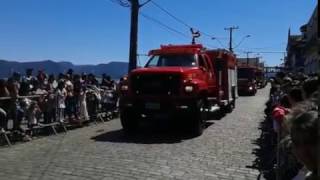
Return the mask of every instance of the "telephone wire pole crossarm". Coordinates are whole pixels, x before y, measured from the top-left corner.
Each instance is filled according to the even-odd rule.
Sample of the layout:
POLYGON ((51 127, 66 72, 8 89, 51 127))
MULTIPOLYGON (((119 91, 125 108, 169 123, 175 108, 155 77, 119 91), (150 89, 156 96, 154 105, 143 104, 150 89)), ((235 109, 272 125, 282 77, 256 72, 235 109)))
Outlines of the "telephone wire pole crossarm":
POLYGON ((233 27, 228 27, 224 29, 228 31, 229 31, 230 34, 229 39, 229 48, 230 52, 233 52, 232 41, 233 30, 239 29, 239 27, 237 26, 231 26, 233 27))

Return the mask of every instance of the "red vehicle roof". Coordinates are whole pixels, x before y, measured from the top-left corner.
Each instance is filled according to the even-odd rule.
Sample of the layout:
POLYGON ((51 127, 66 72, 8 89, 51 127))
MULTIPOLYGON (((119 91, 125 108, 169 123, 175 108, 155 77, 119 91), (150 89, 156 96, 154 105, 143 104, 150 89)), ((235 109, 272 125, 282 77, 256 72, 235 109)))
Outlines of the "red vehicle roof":
POLYGON ((161 47, 162 48, 149 51, 149 55, 169 54, 196 54, 201 52, 201 51, 205 53, 214 61, 214 59, 219 58, 226 60, 229 68, 235 68, 236 64, 236 58, 234 54, 226 50, 222 49, 211 50, 207 50, 200 44, 190 44, 188 45, 161 45, 161 47))
POLYGON ((200 52, 203 48, 204 47, 200 44, 192 44, 190 45, 161 45, 161 47, 162 48, 149 51, 149 55, 169 54, 195 54, 200 52))

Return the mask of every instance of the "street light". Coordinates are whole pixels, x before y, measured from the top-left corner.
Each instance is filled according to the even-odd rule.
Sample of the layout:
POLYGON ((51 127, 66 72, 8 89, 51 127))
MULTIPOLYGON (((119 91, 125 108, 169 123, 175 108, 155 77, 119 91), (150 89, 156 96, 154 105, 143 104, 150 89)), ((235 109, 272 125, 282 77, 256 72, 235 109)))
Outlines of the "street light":
POLYGON ((233 48, 235 48, 239 47, 243 41, 247 38, 251 37, 251 35, 247 35, 243 37, 242 37, 241 41, 233 48))
POLYGON ((217 41, 220 45, 222 48, 226 48, 223 44, 219 39, 223 39, 221 38, 215 37, 211 37, 212 40, 217 40, 217 41))

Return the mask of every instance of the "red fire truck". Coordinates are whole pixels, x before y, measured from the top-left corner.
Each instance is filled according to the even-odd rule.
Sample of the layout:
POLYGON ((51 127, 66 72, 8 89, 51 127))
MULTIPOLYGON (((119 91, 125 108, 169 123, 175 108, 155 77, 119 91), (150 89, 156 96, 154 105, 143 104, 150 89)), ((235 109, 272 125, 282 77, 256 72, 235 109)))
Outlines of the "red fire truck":
POLYGON ((256 78, 256 67, 249 65, 239 65, 239 63, 237 67, 238 79, 238 92, 240 95, 244 94, 255 95, 257 91, 256 78))
POLYGON ((218 49, 216 50, 208 50, 199 44, 191 45, 173 45, 163 46, 159 49, 149 51, 150 58, 144 68, 136 69, 129 73, 121 84, 120 107, 120 117, 123 128, 125 132, 134 132, 138 127, 140 121, 146 120, 149 122, 156 119, 167 119, 178 120, 189 127, 196 136, 202 134, 204 127, 204 123, 208 116, 208 113, 219 110, 226 112, 231 112, 235 105, 237 94, 236 60, 235 55, 225 50, 218 49))

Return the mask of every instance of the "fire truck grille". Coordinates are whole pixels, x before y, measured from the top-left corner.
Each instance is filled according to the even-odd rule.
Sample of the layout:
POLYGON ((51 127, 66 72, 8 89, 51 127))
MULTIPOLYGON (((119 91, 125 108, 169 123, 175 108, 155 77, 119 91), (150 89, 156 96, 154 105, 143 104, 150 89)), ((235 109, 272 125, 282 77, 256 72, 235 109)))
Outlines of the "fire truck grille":
POLYGON ((160 74, 154 75, 156 74, 149 75, 143 74, 145 75, 137 75, 133 76, 131 81, 132 83, 132 89, 133 93, 143 95, 175 95, 179 93, 180 85, 180 76, 175 74, 160 74))

